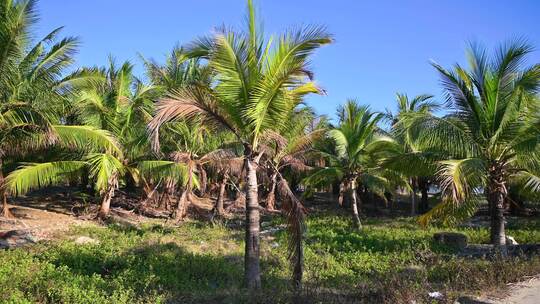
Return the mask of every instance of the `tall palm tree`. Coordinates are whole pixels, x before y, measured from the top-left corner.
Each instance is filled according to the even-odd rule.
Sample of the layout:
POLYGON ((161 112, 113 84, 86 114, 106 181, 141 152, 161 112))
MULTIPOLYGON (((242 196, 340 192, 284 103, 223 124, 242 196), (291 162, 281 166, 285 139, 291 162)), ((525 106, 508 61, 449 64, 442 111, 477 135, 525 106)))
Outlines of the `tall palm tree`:
POLYGON ((192 56, 206 59, 215 77, 214 85, 210 87, 195 86, 187 90, 181 90, 169 98, 161 101, 157 107, 157 113, 149 128, 155 133, 164 122, 180 118, 187 119, 197 117, 206 123, 225 128, 234 134, 244 147, 245 167, 247 178, 246 194, 247 198, 246 212, 245 267, 246 285, 251 289, 260 288, 260 254, 258 186, 256 173, 262 153, 259 146, 262 135, 268 131, 279 129, 298 104, 299 96, 322 92, 311 80, 311 74, 308 64, 310 55, 320 46, 331 42, 331 38, 322 27, 307 27, 286 33, 274 40, 264 41, 264 35, 260 30, 253 5, 252 0, 248 0, 248 28, 246 32, 237 32, 227 29, 221 29, 213 36, 200 39, 189 47, 192 56))
POLYGON ((457 64, 450 71, 433 62, 433 65, 440 74, 450 113, 441 118, 428 113, 420 113, 409 116, 411 132, 424 147, 447 155, 448 159, 438 163, 438 177, 445 194, 443 202, 423 217, 421 222, 426 223, 434 217, 444 217, 451 219, 448 215, 463 217, 470 215, 481 200, 487 199, 491 216, 491 243, 499 246, 505 244, 504 200, 507 196, 509 184, 515 179, 522 179, 525 185, 535 191, 540 191, 540 160, 538 102, 537 95, 540 85, 540 64, 524 67, 525 57, 533 50, 526 42, 519 40, 502 45, 496 52, 493 57, 489 57, 486 50, 474 44, 468 49, 469 71, 457 64))
POLYGON ((338 180, 340 184, 340 203, 345 193, 349 192, 354 222, 358 229, 362 228, 359 216, 357 191, 359 184, 368 188, 372 191, 381 193, 385 189, 390 187, 394 179, 390 171, 381 169, 381 160, 387 156, 388 152, 397 149, 397 145, 393 139, 383 134, 377 125, 384 116, 379 113, 371 112, 367 106, 362 106, 353 100, 349 100, 346 104, 338 109, 339 125, 329 131, 330 142, 327 148, 318 152, 326 159, 327 166, 316 170, 303 181, 308 185, 314 185, 329 184, 338 180))

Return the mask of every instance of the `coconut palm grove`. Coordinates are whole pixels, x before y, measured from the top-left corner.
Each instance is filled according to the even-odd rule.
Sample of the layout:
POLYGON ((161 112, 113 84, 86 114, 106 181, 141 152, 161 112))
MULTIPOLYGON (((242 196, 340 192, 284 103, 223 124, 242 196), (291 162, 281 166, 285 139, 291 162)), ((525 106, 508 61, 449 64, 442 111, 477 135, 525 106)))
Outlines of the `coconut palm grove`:
POLYGON ((334 115, 321 115, 309 101, 315 95, 331 97, 313 66, 320 48, 331 48, 339 39, 323 24, 302 23, 279 32, 265 32, 258 1, 246 0, 242 26, 219 25, 210 32, 194 29, 193 40, 181 41, 159 60, 138 52, 136 60, 120 61, 111 54, 104 65, 84 66, 75 60, 85 38, 66 35, 63 28, 52 28, 42 37, 36 37, 40 14, 36 0, 0 0, 0 289, 0 303, 519 303, 504 299, 509 285, 540 275, 540 63, 533 60, 536 47, 525 37, 514 37, 488 48, 473 40, 464 51, 465 57, 454 59, 455 64, 442 64, 424 58, 436 76, 442 95, 396 93, 392 108, 382 111, 361 99, 333 100, 334 115))

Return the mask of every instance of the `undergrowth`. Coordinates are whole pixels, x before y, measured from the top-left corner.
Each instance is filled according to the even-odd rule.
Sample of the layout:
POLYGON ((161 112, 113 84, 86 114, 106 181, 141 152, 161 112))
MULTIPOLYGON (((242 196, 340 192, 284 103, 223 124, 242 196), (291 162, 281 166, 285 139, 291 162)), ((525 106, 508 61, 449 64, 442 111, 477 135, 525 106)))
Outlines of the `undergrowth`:
MULTIPOLYGON (((5 303, 241 303, 333 303, 410 303, 413 299, 420 303, 431 303, 436 300, 428 298, 429 291, 440 291, 445 297, 436 301, 450 303, 460 294, 489 290, 528 275, 540 273, 540 258, 474 259, 456 257, 452 249, 435 244, 431 235, 440 228, 421 229, 410 219, 366 219, 363 231, 354 231, 348 218, 341 215, 313 214, 309 216, 306 236, 304 289, 298 294, 289 290, 290 276, 286 252, 287 234, 282 230, 263 238, 262 249, 263 291, 250 295, 242 288, 243 254, 243 230, 226 223, 218 225, 196 222, 186 223, 177 228, 148 223, 139 229, 118 226, 74 228, 58 240, 40 243, 30 248, 0 251, 0 302, 5 303), (99 240, 98 244, 77 244, 73 241, 80 236, 86 236, 99 240)), ((540 242, 540 233, 537 222, 509 223, 508 234, 514 236, 518 242, 540 242)), ((487 242, 489 235, 486 228, 458 228, 453 230, 465 233, 472 242, 487 242)), ((264 223, 263 229, 282 225, 281 218, 264 223)))

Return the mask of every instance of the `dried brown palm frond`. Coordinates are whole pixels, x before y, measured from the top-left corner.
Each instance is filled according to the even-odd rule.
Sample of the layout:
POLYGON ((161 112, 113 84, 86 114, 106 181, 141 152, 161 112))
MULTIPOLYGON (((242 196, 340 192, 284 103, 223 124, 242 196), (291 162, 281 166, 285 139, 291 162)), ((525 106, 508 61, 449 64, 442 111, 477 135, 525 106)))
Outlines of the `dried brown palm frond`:
POLYGON ((219 149, 212 151, 200 157, 200 162, 204 163, 213 162, 219 162, 223 160, 231 159, 237 157, 236 153, 233 150, 229 149, 219 149))
POLYGON ((187 120, 197 119, 202 124, 219 128, 224 127, 236 134, 235 130, 224 117, 227 116, 223 112, 210 88, 194 85, 174 92, 167 97, 159 101, 156 106, 156 114, 148 126, 152 140, 152 145, 155 151, 159 151, 159 129, 165 123, 181 118, 187 120))
POLYGON ((282 135, 275 131, 271 130, 267 130, 262 134, 261 141, 262 142, 268 145, 273 144, 277 145, 276 146, 276 150, 279 151, 283 150, 288 144, 288 140, 282 135))
POLYGON ((293 281, 296 288, 300 288, 301 286, 303 271, 303 238, 305 230, 305 224, 306 210, 302 203, 291 190, 286 180, 278 173, 278 194, 283 202, 283 209, 287 218, 287 225, 289 232, 289 242, 288 247, 289 255, 289 259, 293 267, 293 281))
POLYGON ((291 168, 294 172, 301 173, 310 171, 313 167, 310 166, 306 164, 306 158, 302 156, 302 157, 285 156, 282 161, 282 163, 279 167, 287 167, 291 168))
POLYGON ((177 151, 172 153, 169 156, 172 161, 179 163, 186 163, 186 164, 192 161, 192 155, 193 154, 184 152, 177 151))

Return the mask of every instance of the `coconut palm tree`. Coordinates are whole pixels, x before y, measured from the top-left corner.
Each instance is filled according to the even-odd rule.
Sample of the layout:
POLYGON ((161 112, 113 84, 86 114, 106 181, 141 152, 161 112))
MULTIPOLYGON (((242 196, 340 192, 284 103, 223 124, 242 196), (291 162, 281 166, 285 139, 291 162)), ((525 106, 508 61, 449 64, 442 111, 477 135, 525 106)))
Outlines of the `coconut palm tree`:
POLYGON ((287 179, 283 178, 283 175, 297 175, 308 172, 311 168, 308 164, 309 158, 309 154, 313 148, 313 144, 324 136, 327 130, 320 125, 310 130, 315 119, 315 115, 310 107, 306 107, 293 112, 285 125, 284 129, 280 133, 276 132, 266 132, 264 141, 267 149, 265 160, 265 166, 270 177, 269 191, 266 197, 266 208, 270 211, 275 211, 276 189, 280 181, 287 183, 287 179))
POLYGON ((172 92, 194 84, 209 85, 211 80, 211 74, 212 70, 209 67, 202 64, 200 58, 191 58, 184 48, 180 47, 175 47, 166 58, 165 63, 162 64, 153 60, 148 60, 141 56, 145 67, 145 71, 152 84, 159 87, 166 92, 172 92))
POLYGON ((327 163, 325 167, 317 169, 304 180, 304 184, 313 186, 329 184, 339 180, 340 186, 340 203, 346 193, 349 193, 354 222, 357 228, 361 229, 358 207, 359 203, 357 193, 359 185, 363 186, 374 192, 382 193, 384 189, 388 189, 398 177, 389 170, 384 170, 381 166, 381 161, 392 151, 398 149, 397 143, 391 138, 383 133, 378 126, 379 121, 383 118, 383 114, 370 111, 368 107, 359 105, 355 100, 349 100, 346 104, 338 109, 339 125, 329 131, 329 141, 325 148, 318 152, 325 158, 327 163))
POLYGON ((260 141, 265 132, 281 128, 285 121, 298 104, 299 97, 311 93, 321 93, 320 89, 310 80, 312 75, 308 65, 310 55, 320 46, 331 42, 331 38, 323 28, 311 26, 288 32, 265 43, 263 33, 258 25, 252 1, 248 0, 248 28, 246 32, 237 32, 227 29, 218 30, 215 35, 199 39, 188 48, 192 56, 206 59, 215 79, 211 87, 194 86, 187 90, 182 90, 163 100, 157 105, 157 113, 150 127, 152 133, 156 133, 164 122, 179 118, 186 119, 195 118, 202 119, 204 123, 225 128, 234 134, 244 147, 245 167, 247 179, 246 195, 247 199, 246 211, 245 270, 246 285, 251 289, 260 288, 259 217, 258 188, 256 171, 263 153, 260 149, 260 141))
POLYGON ((434 156, 428 151, 423 151, 422 147, 415 142, 406 126, 405 118, 412 113, 431 113, 441 106, 434 101, 432 95, 418 95, 411 99, 405 94, 396 93, 397 107, 396 113, 387 110, 387 118, 392 123, 391 130, 392 136, 402 148, 397 154, 387 159, 385 165, 388 169, 398 170, 409 177, 408 186, 411 190, 411 215, 415 215, 417 210, 423 212, 427 211, 428 205, 428 196, 427 192, 431 178, 434 173, 433 161, 428 160, 434 156), (418 207, 416 201, 416 194, 419 189, 421 192, 421 200, 418 207))
POLYGON ((469 71, 457 64, 452 69, 448 70, 435 63, 433 65, 440 75, 450 111, 445 117, 437 117, 428 113, 418 113, 409 116, 410 132, 423 147, 446 154, 449 159, 438 162, 437 176, 444 193, 444 201, 420 219, 424 223, 435 217, 442 217, 448 220, 470 216, 480 201, 487 199, 491 216, 491 243, 499 246, 505 244, 504 200, 507 196, 509 184, 515 179, 522 179, 525 185, 535 191, 540 190, 539 166, 540 162, 538 102, 536 95, 540 86, 540 65, 524 66, 525 59, 532 49, 525 41, 517 40, 503 45, 496 51, 493 57, 489 57, 486 50, 475 44, 468 49, 469 71))
POLYGON ((38 18, 35 8, 36 1, 15 1, 1 0, 0 5, 0 145, 0 190, 3 202, 2 216, 10 216, 7 201, 7 194, 4 187, 3 162, 6 158, 15 155, 20 155, 56 142, 60 139, 66 140, 71 144, 80 145, 84 136, 90 144, 95 144, 103 139, 102 134, 93 129, 84 127, 74 127, 69 129, 61 125, 65 103, 71 94, 74 85, 92 79, 95 75, 86 71, 77 71, 64 77, 63 73, 73 62, 73 56, 78 46, 78 40, 72 37, 57 39, 62 28, 55 29, 35 44, 32 44, 31 30, 38 18))

